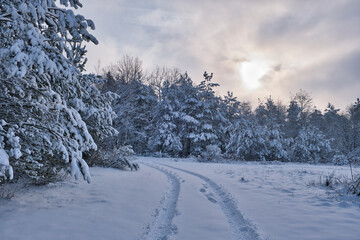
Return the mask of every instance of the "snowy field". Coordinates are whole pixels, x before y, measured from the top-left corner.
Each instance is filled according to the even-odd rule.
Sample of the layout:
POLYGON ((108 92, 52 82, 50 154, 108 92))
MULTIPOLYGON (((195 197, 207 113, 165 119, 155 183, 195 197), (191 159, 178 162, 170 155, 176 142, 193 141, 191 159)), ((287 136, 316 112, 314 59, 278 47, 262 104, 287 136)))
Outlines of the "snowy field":
POLYGON ((91 168, 93 182, 90 184, 72 180, 32 189, 17 195, 12 200, 0 200, 0 239, 23 239, 27 240, 70 239, 84 240, 99 239, 180 239, 188 240, 209 239, 273 239, 294 240, 298 239, 351 240, 360 239, 360 205, 356 198, 343 197, 334 191, 320 184, 325 177, 334 173, 336 177, 349 176, 349 167, 325 166, 298 164, 278 164, 240 163, 232 164, 200 163, 187 160, 161 159, 141 157, 137 160, 142 168, 137 172, 125 172, 113 169, 91 168))

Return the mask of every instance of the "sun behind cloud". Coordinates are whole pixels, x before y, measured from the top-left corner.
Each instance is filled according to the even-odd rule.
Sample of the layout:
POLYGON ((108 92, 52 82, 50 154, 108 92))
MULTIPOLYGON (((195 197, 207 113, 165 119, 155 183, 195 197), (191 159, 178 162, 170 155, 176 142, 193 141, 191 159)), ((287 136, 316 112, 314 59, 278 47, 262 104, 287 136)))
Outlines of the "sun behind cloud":
POLYGON ((242 82, 244 86, 247 90, 255 90, 261 87, 262 83, 261 84, 261 80, 271 69, 270 62, 267 60, 263 58, 255 58, 241 63, 240 69, 240 73, 242 78, 242 82))

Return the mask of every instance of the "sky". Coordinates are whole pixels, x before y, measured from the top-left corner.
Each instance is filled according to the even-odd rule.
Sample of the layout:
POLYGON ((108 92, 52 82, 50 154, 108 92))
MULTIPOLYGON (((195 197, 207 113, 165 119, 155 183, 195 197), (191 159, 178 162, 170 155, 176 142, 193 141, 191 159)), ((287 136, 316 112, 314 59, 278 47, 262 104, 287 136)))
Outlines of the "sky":
POLYGON ((88 57, 87 72, 94 72, 100 59, 100 66, 104 67, 119 60, 123 55, 127 55, 140 58, 143 62, 143 66, 150 71, 156 66, 165 66, 179 69, 183 72, 187 71, 194 82, 199 84, 205 71, 214 73, 213 80, 221 85, 216 94, 223 95, 230 90, 241 101, 251 101, 254 108, 258 103, 258 99, 263 100, 270 95, 275 100, 288 104, 290 97, 301 89, 310 93, 317 108, 324 109, 329 101, 341 110, 355 101, 360 94, 360 0, 354 0, 198 0, 184 0, 180 1, 162 0, 83 0, 83 8, 75 11, 95 21, 96 29, 92 32, 99 41, 99 45, 88 44, 88 57))

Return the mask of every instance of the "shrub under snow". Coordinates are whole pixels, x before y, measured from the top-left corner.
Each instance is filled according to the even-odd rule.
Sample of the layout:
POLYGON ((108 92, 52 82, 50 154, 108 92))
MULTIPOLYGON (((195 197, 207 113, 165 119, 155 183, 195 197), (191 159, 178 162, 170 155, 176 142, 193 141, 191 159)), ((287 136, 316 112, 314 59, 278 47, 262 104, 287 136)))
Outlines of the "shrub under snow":
POLYGON ((221 150, 217 145, 208 145, 207 144, 206 149, 201 155, 201 161, 214 161, 218 160, 222 157, 221 150))
POLYGON ((0 148, 0 183, 9 179, 10 180, 14 179, 13 178, 13 170, 11 166, 9 164, 8 156, 4 149, 1 148, 1 145, 0 148))
POLYGON ((113 149, 107 149, 109 150, 102 149, 101 151, 97 151, 93 152, 87 160, 90 166, 95 166, 115 168, 123 170, 137 170, 140 166, 136 163, 132 163, 134 152, 131 146, 127 144, 127 146, 114 147, 113 149))

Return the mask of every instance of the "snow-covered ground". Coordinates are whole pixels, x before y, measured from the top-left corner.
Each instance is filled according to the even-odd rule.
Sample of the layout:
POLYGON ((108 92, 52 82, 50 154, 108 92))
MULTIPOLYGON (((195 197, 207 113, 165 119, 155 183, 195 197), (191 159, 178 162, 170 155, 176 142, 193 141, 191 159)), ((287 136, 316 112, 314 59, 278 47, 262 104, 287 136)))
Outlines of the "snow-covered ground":
POLYGON ((338 177, 350 175, 348 167, 344 167, 297 164, 278 164, 238 163, 234 164, 202 163, 181 160, 149 158, 137 158, 141 168, 138 172, 125 172, 114 169, 91 168, 93 183, 67 181, 38 188, 33 188, 8 200, 0 200, 0 239, 37 239, 162 239, 250 239, 322 239, 326 240, 337 239, 360 239, 360 210, 359 201, 340 196, 328 188, 318 183, 333 173, 338 177))

